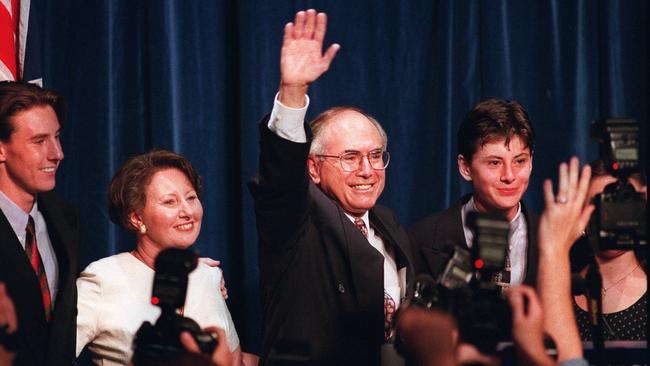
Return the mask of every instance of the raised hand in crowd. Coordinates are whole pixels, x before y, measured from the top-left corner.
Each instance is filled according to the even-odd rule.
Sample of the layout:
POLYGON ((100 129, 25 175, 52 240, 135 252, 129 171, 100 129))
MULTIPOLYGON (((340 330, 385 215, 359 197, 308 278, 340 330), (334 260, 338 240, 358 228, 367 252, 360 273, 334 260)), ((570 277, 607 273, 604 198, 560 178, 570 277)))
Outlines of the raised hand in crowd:
POLYGON ((573 157, 568 164, 563 162, 559 167, 559 178, 557 196, 553 191, 553 186, 550 180, 544 181, 544 191, 545 209, 541 216, 538 235, 539 255, 538 290, 544 311, 544 328, 557 344, 559 362, 583 357, 582 346, 573 310, 571 294, 571 279, 569 253, 570 248, 584 230, 594 209, 593 205, 585 205, 591 172, 589 165, 581 169, 578 158, 573 157))
POLYGON ((287 23, 285 27, 280 61, 281 77, 278 100, 287 107, 300 108, 305 106, 305 96, 309 85, 320 77, 323 73, 327 71, 340 46, 336 44, 331 45, 324 54, 322 50, 327 24, 327 17, 325 13, 317 13, 313 8, 306 11, 301 11, 296 14, 294 22, 287 23))

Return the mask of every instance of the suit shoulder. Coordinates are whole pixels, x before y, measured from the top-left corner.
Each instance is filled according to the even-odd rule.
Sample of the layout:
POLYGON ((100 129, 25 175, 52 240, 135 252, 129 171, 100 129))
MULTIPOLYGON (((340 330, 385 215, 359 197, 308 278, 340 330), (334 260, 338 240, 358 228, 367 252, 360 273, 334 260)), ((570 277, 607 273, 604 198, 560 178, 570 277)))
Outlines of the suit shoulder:
POLYGON ((416 235, 422 232, 429 232, 436 226, 437 226, 441 219, 446 216, 451 214, 449 209, 444 211, 435 212, 419 220, 409 228, 409 234, 416 235))
POLYGON ((462 230, 461 209, 461 205, 457 204, 446 209, 446 210, 433 213, 421 219, 411 226, 408 232, 411 240, 416 247, 431 246, 429 243, 434 242, 436 247, 449 240, 449 236, 459 236, 455 233, 458 229, 462 230))
POLYGON ((375 214, 385 220, 391 220, 389 221, 397 226, 401 226, 399 219, 396 214, 393 210, 385 206, 379 205, 375 205, 372 210, 375 214))
POLYGON ((43 203, 49 207, 55 207, 58 209, 63 211, 67 216, 78 218, 79 213, 77 208, 54 191, 50 191, 39 194, 39 201, 43 203))

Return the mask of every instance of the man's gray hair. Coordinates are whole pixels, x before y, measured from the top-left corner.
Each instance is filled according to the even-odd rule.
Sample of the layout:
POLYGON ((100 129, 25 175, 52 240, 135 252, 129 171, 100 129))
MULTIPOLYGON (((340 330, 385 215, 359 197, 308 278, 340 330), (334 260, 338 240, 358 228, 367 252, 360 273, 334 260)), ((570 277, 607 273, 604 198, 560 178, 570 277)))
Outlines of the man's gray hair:
POLYGON ((328 109, 317 116, 314 120, 310 122, 310 126, 312 133, 312 140, 310 150, 310 154, 315 155, 320 155, 325 154, 324 145, 324 139, 329 123, 333 118, 342 113, 348 111, 356 112, 366 117, 377 129, 382 140, 382 149, 386 150, 388 142, 387 135, 380 123, 374 118, 359 108, 348 106, 341 106, 328 109))

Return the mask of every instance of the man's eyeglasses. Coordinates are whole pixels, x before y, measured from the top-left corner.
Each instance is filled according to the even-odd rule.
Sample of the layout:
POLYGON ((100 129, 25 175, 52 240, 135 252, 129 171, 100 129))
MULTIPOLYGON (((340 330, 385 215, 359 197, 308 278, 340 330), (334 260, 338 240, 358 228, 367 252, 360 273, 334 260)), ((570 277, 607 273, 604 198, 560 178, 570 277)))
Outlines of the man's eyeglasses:
POLYGON ((367 158, 371 167, 376 170, 383 170, 388 166, 390 159, 390 155, 388 151, 374 150, 366 154, 356 151, 347 152, 340 155, 321 155, 323 154, 315 155, 321 158, 334 158, 339 159, 342 169, 347 172, 352 172, 356 171, 360 168, 362 160, 365 156, 367 158))

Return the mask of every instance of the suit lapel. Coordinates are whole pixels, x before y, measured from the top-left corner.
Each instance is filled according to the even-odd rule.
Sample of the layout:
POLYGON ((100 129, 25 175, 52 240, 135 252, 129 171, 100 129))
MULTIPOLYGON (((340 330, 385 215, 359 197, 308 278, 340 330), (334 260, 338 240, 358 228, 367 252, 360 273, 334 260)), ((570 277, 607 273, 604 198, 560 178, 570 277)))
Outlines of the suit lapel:
POLYGON ((70 268, 68 260, 71 256, 69 243, 73 240, 65 222, 64 216, 59 207, 51 202, 46 195, 38 196, 39 209, 45 219, 50 240, 54 249, 59 268, 60 279, 65 278, 70 268))
POLYGON ((409 267, 410 263, 409 257, 407 254, 407 248, 404 248, 405 243, 395 239, 392 231, 383 219, 372 209, 369 216, 371 224, 375 230, 383 240, 385 246, 390 246, 395 251, 395 259, 398 270, 404 267, 409 267))
POLYGON ((414 270, 413 259, 410 254, 411 253, 410 248, 404 247, 410 243, 406 237, 401 240, 395 239, 395 231, 375 210, 371 210, 369 215, 371 224, 382 239, 384 243, 384 245, 393 248, 400 288, 400 297, 402 298, 406 296, 407 292, 407 285, 414 277, 414 270))
POLYGON ((373 248, 357 227, 349 219, 338 205, 337 205, 347 245, 347 250, 349 254, 349 262, 357 300, 360 308, 364 311, 375 308, 382 304, 383 294, 383 255, 373 248))
POLYGON ((524 283, 528 285, 535 286, 537 281, 538 257, 537 237, 539 217, 528 210, 525 204, 522 201, 522 212, 525 218, 527 229, 527 236, 526 273, 524 279, 524 283))
POLYGON ((444 240, 440 238, 447 238, 448 243, 440 243, 437 245, 442 245, 446 246, 449 245, 453 248, 458 243, 462 243, 462 247, 469 250, 469 246, 466 239, 463 225, 462 208, 466 201, 463 200, 451 208, 449 214, 441 217, 440 223, 436 226, 436 230, 440 230, 441 234, 432 236, 438 240, 444 240))
POLYGON ((27 256, 12 227, 2 212, 0 210, 0 234, 2 237, 0 248, 0 256, 4 258, 14 258, 9 262, 15 267, 11 270, 14 271, 16 278, 25 279, 33 284, 25 284, 25 286, 37 285, 38 284, 36 276, 27 256))

